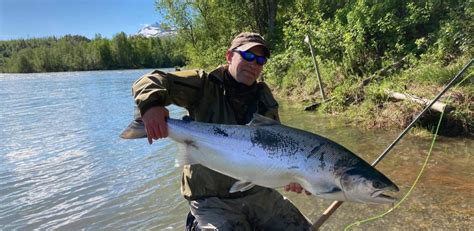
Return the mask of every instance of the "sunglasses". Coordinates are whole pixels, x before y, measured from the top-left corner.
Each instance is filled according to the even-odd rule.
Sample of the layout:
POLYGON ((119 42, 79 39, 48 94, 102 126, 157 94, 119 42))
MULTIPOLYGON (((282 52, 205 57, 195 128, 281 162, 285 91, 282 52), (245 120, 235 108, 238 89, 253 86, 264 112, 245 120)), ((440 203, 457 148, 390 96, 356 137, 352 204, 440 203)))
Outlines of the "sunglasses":
POLYGON ((267 58, 264 56, 258 56, 250 51, 245 51, 233 50, 233 52, 236 52, 240 54, 243 59, 249 62, 253 62, 255 60, 258 65, 262 66, 267 62, 267 58))

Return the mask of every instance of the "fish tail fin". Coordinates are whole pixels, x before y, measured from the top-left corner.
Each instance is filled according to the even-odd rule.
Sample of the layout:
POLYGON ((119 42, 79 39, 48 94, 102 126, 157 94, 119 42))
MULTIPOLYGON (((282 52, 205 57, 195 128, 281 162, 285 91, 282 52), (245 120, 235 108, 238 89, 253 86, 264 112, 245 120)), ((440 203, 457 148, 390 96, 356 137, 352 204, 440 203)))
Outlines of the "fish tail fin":
POLYGON ((147 137, 147 135, 143 121, 142 122, 141 118, 136 118, 138 119, 133 120, 125 130, 120 134, 120 138, 127 139, 134 139, 143 138, 147 137))
POLYGON ((125 139, 131 139, 146 138, 147 136, 146 130, 140 114, 140 112, 137 106, 135 106, 134 111, 134 119, 124 131, 120 134, 120 138, 125 139))

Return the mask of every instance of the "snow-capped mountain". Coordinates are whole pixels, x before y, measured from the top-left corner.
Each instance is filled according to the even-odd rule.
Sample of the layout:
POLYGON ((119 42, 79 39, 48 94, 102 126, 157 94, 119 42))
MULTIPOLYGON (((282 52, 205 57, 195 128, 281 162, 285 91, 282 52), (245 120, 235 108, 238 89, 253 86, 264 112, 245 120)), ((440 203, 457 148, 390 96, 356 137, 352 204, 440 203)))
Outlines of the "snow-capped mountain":
POLYGON ((148 25, 144 25, 144 27, 139 30, 136 35, 140 35, 148 38, 149 37, 164 37, 168 36, 175 35, 177 34, 177 30, 173 28, 166 28, 162 25, 158 23, 154 23, 156 24, 148 25))

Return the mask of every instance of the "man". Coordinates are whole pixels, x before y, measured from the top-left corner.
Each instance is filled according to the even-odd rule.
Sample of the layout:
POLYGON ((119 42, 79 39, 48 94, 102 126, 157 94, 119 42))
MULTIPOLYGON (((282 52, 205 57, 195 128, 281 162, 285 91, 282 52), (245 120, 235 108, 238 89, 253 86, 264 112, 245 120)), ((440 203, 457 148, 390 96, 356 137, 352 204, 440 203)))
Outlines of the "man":
MULTIPOLYGON (((209 73, 202 71, 183 71, 171 73, 165 73, 157 71, 145 75, 135 82, 133 89, 133 96, 142 116, 147 132, 148 140, 150 144, 155 140, 168 136, 167 126, 165 118, 169 116, 169 112, 164 106, 173 104, 186 108, 190 117, 197 121, 210 123, 231 124, 248 124, 255 112, 275 120, 279 120, 278 111, 278 105, 267 85, 262 82, 256 82, 270 54, 263 37, 256 33, 244 32, 235 37, 226 53, 227 65, 221 66, 209 73)), ((189 202, 191 213, 197 223, 197 229, 214 230, 308 230, 310 223, 297 209, 292 203, 275 190, 258 186, 244 192, 229 193, 230 188, 237 180, 221 174, 200 165, 184 166, 181 188, 181 193, 189 202)), ((299 184, 293 183, 284 188, 288 190, 300 193, 304 190, 299 184)))

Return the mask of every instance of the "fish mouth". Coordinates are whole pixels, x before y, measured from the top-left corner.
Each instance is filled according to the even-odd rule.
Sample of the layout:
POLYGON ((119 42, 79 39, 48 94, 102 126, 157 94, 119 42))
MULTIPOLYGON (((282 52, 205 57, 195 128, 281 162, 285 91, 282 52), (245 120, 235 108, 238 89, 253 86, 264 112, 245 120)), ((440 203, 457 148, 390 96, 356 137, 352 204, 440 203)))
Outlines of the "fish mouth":
POLYGON ((394 202, 398 199, 396 198, 385 194, 383 193, 387 190, 377 190, 373 192, 370 196, 373 198, 381 199, 388 202, 394 202))
POLYGON ((388 192, 398 192, 399 190, 399 189, 395 184, 391 184, 393 185, 390 185, 381 189, 378 189, 371 193, 371 197, 375 197, 384 196, 389 196, 381 193, 388 192))

